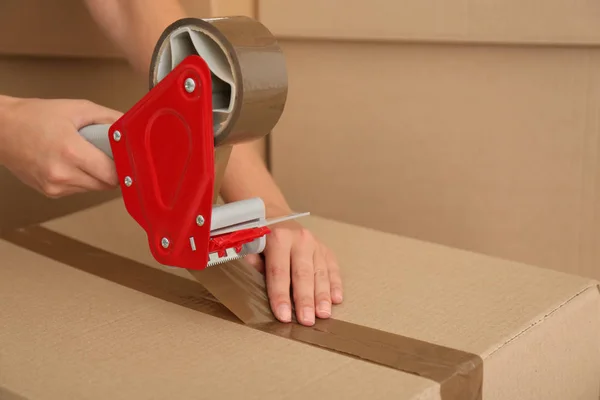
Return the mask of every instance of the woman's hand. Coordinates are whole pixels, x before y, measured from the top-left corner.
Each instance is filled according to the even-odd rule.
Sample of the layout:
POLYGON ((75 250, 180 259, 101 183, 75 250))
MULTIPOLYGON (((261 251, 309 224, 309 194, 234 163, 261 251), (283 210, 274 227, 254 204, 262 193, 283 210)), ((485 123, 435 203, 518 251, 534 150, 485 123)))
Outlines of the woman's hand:
POLYGON ((110 189, 117 186, 118 180, 114 164, 110 158, 80 136, 78 129, 91 124, 111 124, 119 118, 121 113, 85 100, 72 100, 18 99, 0 96, 0 162, 23 182, 49 197, 56 198, 79 192, 110 189))
POLYGON ((257 255, 249 255, 245 259, 262 273, 266 275, 267 288, 271 307, 276 317, 282 322, 290 322, 292 317, 291 297, 293 297, 297 319, 301 324, 309 326, 315 324, 315 316, 319 318, 330 318, 332 305, 342 303, 343 292, 339 266, 333 252, 315 238, 313 234, 295 221, 289 221, 272 226, 271 233, 267 237, 267 243, 264 253, 265 261, 257 255))

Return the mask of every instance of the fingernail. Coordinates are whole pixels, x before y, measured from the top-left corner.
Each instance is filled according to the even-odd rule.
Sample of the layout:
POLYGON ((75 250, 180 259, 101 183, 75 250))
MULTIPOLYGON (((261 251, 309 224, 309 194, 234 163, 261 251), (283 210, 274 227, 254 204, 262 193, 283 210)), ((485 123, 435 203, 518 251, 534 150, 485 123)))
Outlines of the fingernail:
POLYGON ((285 322, 290 322, 291 320, 291 307, 287 304, 283 304, 278 307, 278 314, 280 319, 285 322))
POLYGON ((329 317, 331 314, 330 306, 329 302, 325 301, 321 301, 319 304, 318 309, 319 313, 326 317, 329 317))
POLYGON ((313 325, 315 321, 315 317, 313 309, 309 307, 305 307, 303 310, 303 319, 305 323, 313 325))
POLYGON ((340 289, 334 289, 332 292, 332 297, 335 302, 342 302, 343 298, 342 297, 342 293, 340 289))

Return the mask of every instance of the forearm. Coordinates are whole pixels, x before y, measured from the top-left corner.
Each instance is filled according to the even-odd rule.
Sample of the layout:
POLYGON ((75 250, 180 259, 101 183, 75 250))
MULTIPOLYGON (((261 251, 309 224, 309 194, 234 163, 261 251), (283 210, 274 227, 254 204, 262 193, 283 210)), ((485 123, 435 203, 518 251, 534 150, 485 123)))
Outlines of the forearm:
MULTIPOLYGON (((177 0, 157 0, 150 2, 146 0, 85 0, 93 17, 107 35, 125 54, 131 64, 138 72, 147 75, 155 45, 161 34, 167 26, 179 19, 187 17, 183 8, 177 0)), ((226 170, 221 189, 221 194, 224 200, 228 202, 255 197, 261 197, 265 202, 269 216, 288 212, 289 208, 284 198, 258 154, 251 145, 242 144, 234 147, 226 170)))
POLYGON ((5 131, 3 130, 5 118, 7 118, 10 113, 10 106, 19 100, 18 98, 8 96, 0 94, 0 136, 5 131))
MULTIPOLYGON (((5 119, 8 113, 8 107, 14 100, 14 98, 8 96, 0 95, 0 136, 3 134, 5 122, 5 119)), ((0 154, 1 152, 2 148, 1 150, 0 148, 0 154)))
POLYGON ((175 0, 85 0, 91 15, 107 36, 122 50, 134 69, 146 77, 148 73, 152 55, 155 45, 165 28, 173 22, 187 16, 179 1, 175 0))
POLYGON ((269 217, 274 216, 279 216, 290 212, 290 208, 283 195, 271 176, 259 154, 256 151, 251 144, 242 144, 234 147, 223 180, 221 191, 221 195, 226 202, 230 202, 255 197, 261 197, 264 201, 267 208, 267 213, 269 217))
POLYGON ((17 98, 12 97, 0 94, 0 107, 2 107, 6 105, 14 102, 17 101, 17 98))

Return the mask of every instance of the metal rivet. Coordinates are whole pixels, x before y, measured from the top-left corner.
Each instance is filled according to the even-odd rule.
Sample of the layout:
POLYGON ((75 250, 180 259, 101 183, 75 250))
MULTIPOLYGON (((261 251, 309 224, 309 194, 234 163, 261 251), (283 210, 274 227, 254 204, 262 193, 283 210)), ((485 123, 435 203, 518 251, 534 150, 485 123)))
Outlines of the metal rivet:
POLYGON ((196 86, 196 82, 191 78, 187 78, 185 81, 184 85, 185 89, 188 93, 192 93, 195 90, 196 86))
POLYGON ((124 182, 127 187, 130 187, 131 186, 133 182, 131 177, 127 176, 124 178, 124 182))
POLYGON ((113 139, 118 142, 119 140, 120 142, 121 137, 121 133, 118 131, 114 131, 113 135, 113 139))
POLYGON ((162 238, 161 243, 162 247, 166 249, 167 248, 168 248, 170 244, 169 240, 165 237, 166 238, 162 238))
POLYGON ((198 226, 203 226, 205 222, 205 220, 203 216, 202 215, 198 215, 196 218, 196 222, 198 226))

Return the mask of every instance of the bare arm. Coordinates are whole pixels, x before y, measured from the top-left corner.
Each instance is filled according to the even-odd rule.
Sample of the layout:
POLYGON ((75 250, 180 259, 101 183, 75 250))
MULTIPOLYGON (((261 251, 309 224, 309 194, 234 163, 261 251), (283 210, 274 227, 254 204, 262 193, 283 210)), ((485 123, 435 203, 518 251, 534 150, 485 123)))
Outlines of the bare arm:
MULTIPOLYGON (((265 272, 270 303, 276 317, 285 322, 291 321, 290 285, 293 289, 297 317, 302 324, 311 325, 315 323, 315 317, 328 318, 331 314, 331 305, 342 302, 342 285, 339 269, 334 254, 295 221, 288 222, 274 226, 264 251, 265 259, 264 263, 259 257, 247 258, 257 269, 265 272)), ((147 74, 155 44, 166 27, 177 20, 186 17, 185 11, 177 0, 85 0, 92 15, 108 36, 125 54, 132 66, 141 73, 147 74)), ((288 204, 253 146, 249 144, 234 146, 222 183, 221 194, 224 200, 228 202, 254 197, 261 197, 266 204, 268 216, 276 216, 289 212, 288 204)))
MULTIPOLYGON (((106 34, 124 53, 132 66, 140 73, 147 75, 154 47, 163 30, 174 21, 187 16, 181 4, 176 0, 157 0, 150 2, 146 0, 85 0, 88 7, 93 17, 106 34)), ((260 197, 266 202, 268 215, 279 215, 290 211, 286 201, 252 144, 236 145, 233 150, 223 182, 221 194, 224 200, 228 202, 254 197, 260 197)))
POLYGON ((84 0, 92 16, 108 38, 122 51, 136 71, 148 75, 152 53, 155 45, 164 29, 174 21, 187 16, 181 4, 176 0, 84 0))

